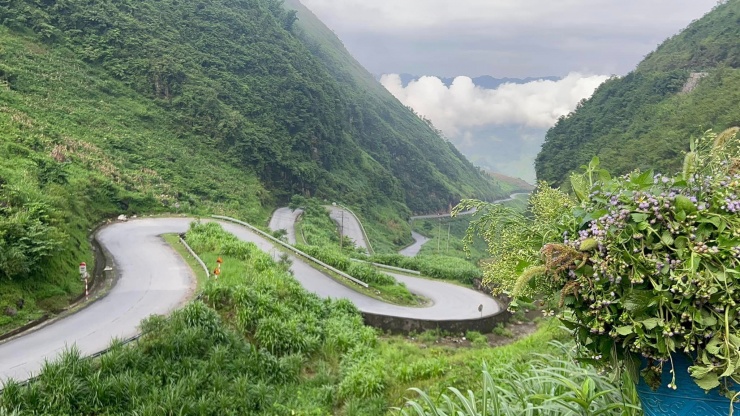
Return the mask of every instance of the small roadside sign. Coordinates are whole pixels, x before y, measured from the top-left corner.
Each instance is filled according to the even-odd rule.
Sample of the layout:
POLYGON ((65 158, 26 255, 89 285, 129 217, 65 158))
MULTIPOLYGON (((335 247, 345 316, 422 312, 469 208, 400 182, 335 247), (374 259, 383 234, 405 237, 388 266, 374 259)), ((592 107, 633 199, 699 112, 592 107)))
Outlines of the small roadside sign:
POLYGON ((81 262, 79 266, 79 272, 82 276, 86 275, 87 271, 87 267, 85 262, 81 262))

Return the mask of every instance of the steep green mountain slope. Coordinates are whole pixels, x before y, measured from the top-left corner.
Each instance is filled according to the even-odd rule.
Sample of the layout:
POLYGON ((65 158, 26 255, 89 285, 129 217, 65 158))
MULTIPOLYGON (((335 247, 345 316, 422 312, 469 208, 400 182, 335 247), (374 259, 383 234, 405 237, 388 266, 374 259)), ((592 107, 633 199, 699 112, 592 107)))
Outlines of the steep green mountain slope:
POLYGON ((575 112, 561 119, 547 134, 545 142, 536 160, 537 178, 560 185, 567 177, 568 173, 587 163, 594 155, 599 155, 603 166, 614 173, 624 173, 635 168, 674 171, 679 169, 690 139, 711 128, 720 131, 728 127, 740 124, 740 0, 732 0, 717 5, 711 12, 693 23, 679 34, 667 40, 648 56, 634 71, 622 78, 612 78, 599 87, 591 98, 581 103, 575 112), (691 78, 699 83, 692 85, 691 78))
POLYGON ((387 110, 387 119, 375 118, 366 125, 352 125, 353 99, 347 86, 335 80, 327 68, 290 32, 296 18, 273 0, 155 1, 10 0, 0 3, 0 300, 0 328, 58 309, 82 289, 75 270, 78 262, 91 260, 87 234, 96 222, 112 215, 179 211, 194 213, 224 212, 253 221, 262 221, 276 204, 296 193, 337 200, 375 214, 378 232, 390 230, 402 238, 407 212, 441 209, 465 196, 487 197, 495 190, 462 158, 439 159, 450 165, 440 169, 420 150, 434 143, 441 149, 449 145, 429 135, 423 145, 415 146, 416 136, 393 133, 394 111, 408 111, 402 107, 387 110), (390 148, 387 159, 376 158, 368 145, 390 148))
POLYGON ((485 199, 505 194, 498 184, 494 185, 487 175, 482 175, 450 142, 442 140, 436 130, 410 111, 394 97, 364 68, 351 56, 337 36, 297 0, 286 0, 286 6, 296 11, 298 19, 295 25, 295 32, 312 54, 325 64, 338 83, 349 103, 351 127, 360 144, 374 159, 391 168, 395 176, 399 178, 407 194, 408 206, 415 212, 420 212, 428 208, 413 201, 451 199, 447 195, 478 195, 485 199), (435 177, 435 181, 418 181, 419 175, 435 177))

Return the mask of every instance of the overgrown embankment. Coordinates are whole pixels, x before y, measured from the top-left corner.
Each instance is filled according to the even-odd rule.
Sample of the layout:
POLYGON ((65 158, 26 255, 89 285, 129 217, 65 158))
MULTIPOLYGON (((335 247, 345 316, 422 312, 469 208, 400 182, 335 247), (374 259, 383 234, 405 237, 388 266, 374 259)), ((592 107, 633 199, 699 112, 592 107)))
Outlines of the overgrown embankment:
POLYGON ((387 413, 391 405, 402 403, 407 387, 416 385, 441 390, 445 384, 452 382, 473 386, 483 360, 494 365, 526 361, 532 352, 549 350, 545 343, 559 333, 554 328, 543 328, 532 338, 507 347, 492 349, 478 333, 475 348, 435 347, 444 334, 425 334, 423 343, 411 343, 400 337, 379 339, 374 329, 363 326, 361 315, 351 303, 343 300, 323 300, 305 291, 287 271, 287 263, 276 261, 250 243, 240 241, 214 223, 195 224, 185 238, 209 265, 222 256, 222 272, 218 279, 206 282, 202 297, 171 316, 150 318, 141 326, 144 334, 137 342, 128 346, 114 345, 112 351, 98 359, 84 359, 70 352, 57 362, 47 365, 39 378, 26 387, 11 382, 0 397, 0 409, 18 409, 21 414, 133 414, 268 414, 272 415, 313 414, 377 415, 387 413))

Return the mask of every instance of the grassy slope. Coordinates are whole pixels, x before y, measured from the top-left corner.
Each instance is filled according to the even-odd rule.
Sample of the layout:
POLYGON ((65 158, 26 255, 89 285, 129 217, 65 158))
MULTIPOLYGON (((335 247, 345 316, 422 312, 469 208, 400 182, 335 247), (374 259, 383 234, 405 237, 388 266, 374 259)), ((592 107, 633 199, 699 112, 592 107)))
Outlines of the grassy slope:
POLYGON ((135 92, 93 67, 81 62, 68 50, 46 47, 25 36, 0 28, 0 60, 5 71, 13 74, 9 88, 0 88, 0 176, 5 184, 0 190, 0 195, 4 200, 19 189, 35 195, 34 199, 49 204, 54 213, 55 223, 64 233, 60 250, 40 265, 40 270, 28 276, 0 280, 0 311, 15 305, 20 298, 25 300, 24 308, 13 318, 0 315, 0 331, 18 325, 43 313, 57 311, 83 289, 76 272, 79 261, 93 262, 87 236, 94 223, 105 216, 171 210, 176 201, 185 212, 226 212, 258 222, 267 216, 262 204, 270 204, 270 199, 254 175, 223 164, 212 164, 220 157, 217 152, 179 135, 167 128, 168 118, 163 110, 144 100, 135 92))
POLYGON ((408 342, 402 337, 379 338, 372 329, 362 326, 360 314, 347 301, 323 301, 308 293, 277 263, 248 243, 239 243, 214 224, 208 224, 188 233, 188 241, 209 265, 220 255, 224 260, 221 277, 205 284, 203 302, 197 301, 168 318, 156 317, 147 321, 143 327, 148 334, 130 347, 118 347, 100 359, 82 360, 73 354, 46 368, 39 381, 25 388, 11 384, 0 397, 0 409, 19 408, 28 413, 81 414, 167 414, 180 412, 185 414, 360 415, 374 416, 388 413, 390 405, 401 405, 410 386, 420 386, 436 394, 452 383, 461 388, 475 388, 483 362, 493 369, 516 363, 524 364, 536 353, 554 351, 546 342, 563 336, 555 326, 544 326, 532 337, 501 348, 485 348, 485 342, 472 349, 437 345, 438 335, 422 334, 417 342, 408 342))
POLYGON ((716 6, 714 10, 662 44, 641 63, 636 70, 624 77, 611 79, 604 84, 573 113, 559 121, 547 134, 546 140, 536 162, 537 178, 557 184, 562 183, 570 172, 587 163, 595 155, 600 156, 602 166, 616 173, 624 173, 635 168, 677 171, 681 165, 684 151, 688 149, 689 138, 698 136, 710 128, 720 131, 740 123, 740 1, 732 0, 716 6), (691 72, 707 72, 708 76, 700 81, 697 88, 689 93, 679 93, 691 72))

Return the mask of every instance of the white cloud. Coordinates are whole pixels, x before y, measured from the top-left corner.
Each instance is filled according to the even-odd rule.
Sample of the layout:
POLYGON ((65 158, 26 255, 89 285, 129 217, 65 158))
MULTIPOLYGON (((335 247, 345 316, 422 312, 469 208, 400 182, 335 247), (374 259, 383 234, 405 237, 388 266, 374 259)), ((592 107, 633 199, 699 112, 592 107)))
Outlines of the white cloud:
POLYGON ((410 83, 405 88, 397 74, 389 74, 381 76, 381 83, 399 100, 433 122, 435 126, 451 137, 463 138, 465 130, 488 125, 520 125, 537 128, 547 128, 552 126, 558 118, 571 112, 581 100, 591 96, 596 88, 609 77, 601 75, 588 76, 577 73, 572 73, 559 81, 535 81, 523 84, 504 84, 495 89, 485 89, 475 86, 471 78, 463 76, 457 77, 449 87, 436 77, 426 76, 410 83))

